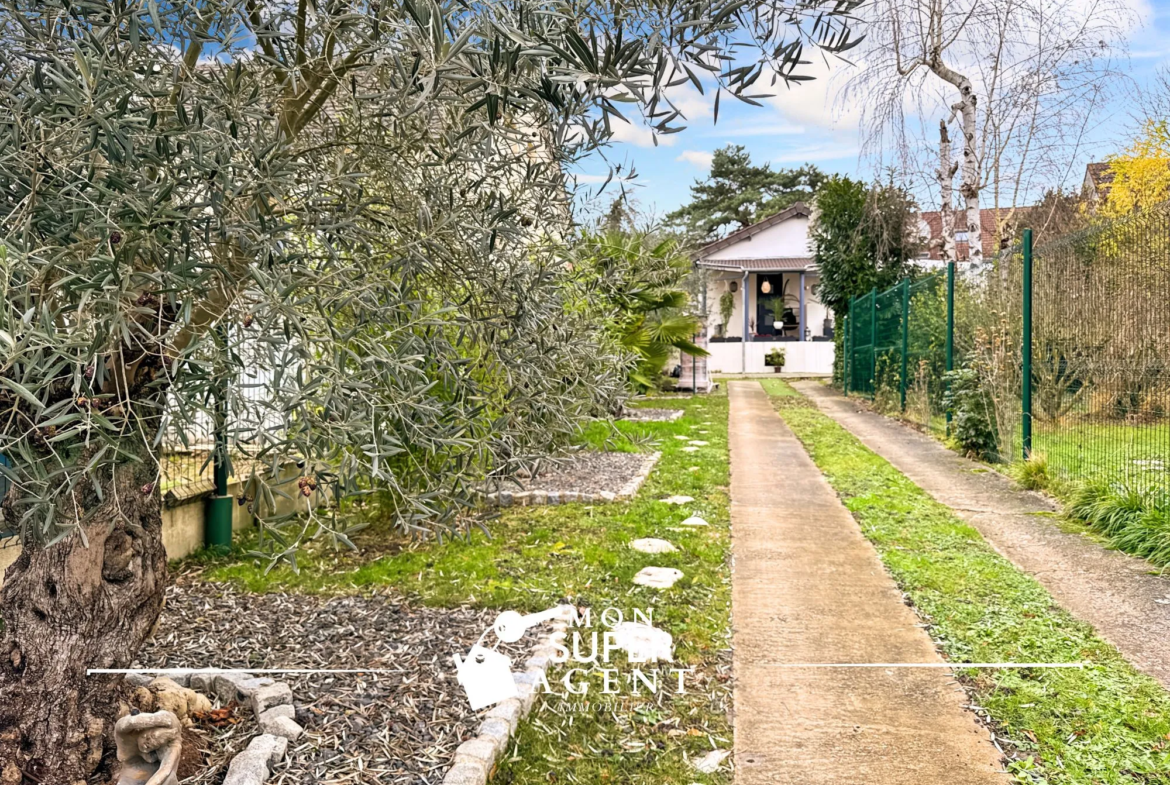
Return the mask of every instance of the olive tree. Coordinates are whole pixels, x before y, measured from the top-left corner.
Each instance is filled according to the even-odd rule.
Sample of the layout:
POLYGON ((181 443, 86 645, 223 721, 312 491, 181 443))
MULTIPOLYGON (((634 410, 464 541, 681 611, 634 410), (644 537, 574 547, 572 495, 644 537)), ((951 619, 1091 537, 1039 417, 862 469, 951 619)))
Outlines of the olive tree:
MULTIPOLYGON (((85 673, 128 666, 160 614, 167 569, 161 534, 159 448, 165 430, 217 412, 224 388, 241 369, 260 362, 267 374, 264 401, 231 404, 263 408, 265 426, 235 435, 258 462, 298 459, 308 493, 327 482, 340 493, 374 487, 390 494, 399 525, 422 528, 448 519, 475 474, 508 473, 619 392, 626 368, 582 305, 561 245, 570 218, 561 167, 605 141, 619 106, 637 111, 660 132, 678 130, 670 89, 685 80, 746 99, 760 77, 795 79, 806 42, 837 52, 853 45, 846 22, 855 2, 543 0, 528 3, 347 0, 3 0, 0 15, 0 355, 0 447, 11 488, 3 502, 4 525, 19 532, 24 552, 7 571, 0 601, 0 754, 5 782, 74 783, 95 771, 107 751, 119 678, 85 673)), ((275 554, 289 559, 305 535, 348 539, 342 524, 263 518, 275 489, 257 472, 249 490, 275 554)))

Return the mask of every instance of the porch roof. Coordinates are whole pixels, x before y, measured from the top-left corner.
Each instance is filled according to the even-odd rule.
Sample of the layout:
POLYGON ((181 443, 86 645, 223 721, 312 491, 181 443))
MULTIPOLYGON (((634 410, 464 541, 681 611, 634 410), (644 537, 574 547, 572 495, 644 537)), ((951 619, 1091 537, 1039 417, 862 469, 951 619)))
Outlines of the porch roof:
POLYGON ((767 273, 774 272, 799 272, 816 270, 816 266, 813 258, 803 257, 769 257, 767 258, 716 259, 703 259, 698 262, 699 266, 715 270, 767 273))

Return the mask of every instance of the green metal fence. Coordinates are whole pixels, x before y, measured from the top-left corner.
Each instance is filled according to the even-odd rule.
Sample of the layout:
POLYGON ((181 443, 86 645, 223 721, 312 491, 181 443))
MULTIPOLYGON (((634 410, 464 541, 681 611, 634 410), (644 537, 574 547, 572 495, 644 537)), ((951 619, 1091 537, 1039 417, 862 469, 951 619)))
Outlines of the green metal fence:
POLYGON ((882 292, 873 291, 852 300, 844 325, 843 383, 847 393, 870 397, 879 410, 897 414, 941 435, 950 416, 944 404, 948 368, 960 369, 977 382, 997 445, 994 455, 1001 460, 1018 460, 1033 454, 1044 459, 1050 477, 1077 482, 1104 482, 1170 501, 1170 206, 1165 205, 1119 221, 1098 221, 1079 233, 1032 245, 1032 231, 1026 231, 1021 245, 1006 249, 984 269, 955 275, 954 271, 904 281, 882 292))

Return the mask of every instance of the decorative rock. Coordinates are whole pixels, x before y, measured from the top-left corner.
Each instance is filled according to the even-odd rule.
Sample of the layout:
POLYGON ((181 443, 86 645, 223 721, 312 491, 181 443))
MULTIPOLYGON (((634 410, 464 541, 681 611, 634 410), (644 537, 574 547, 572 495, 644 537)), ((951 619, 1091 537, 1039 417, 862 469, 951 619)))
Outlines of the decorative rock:
POLYGON ((118 780, 119 785, 136 785, 149 781, 154 785, 177 785, 177 773, 181 750, 181 725, 177 716, 167 711, 126 716, 118 720, 114 729, 117 759, 124 764, 118 780))
POLYGON ((259 716, 258 723, 263 733, 283 738, 289 741, 296 741, 303 733, 303 729, 295 720, 285 716, 276 715, 270 710, 259 716))
POLYGON ((271 756, 265 750, 254 750, 249 748, 234 757, 229 766, 228 771, 223 781, 223 785, 261 785, 270 778, 271 756))
POLYGON ((499 491, 497 498, 497 503, 503 507, 508 507, 512 505, 513 499, 513 494, 508 491, 499 491))
POLYGON ((271 678, 263 677, 253 677, 245 672, 237 672, 215 673, 211 691, 221 701, 228 702, 242 698, 250 698, 256 691, 262 687, 276 684, 271 678))
POLYGON ((524 664, 526 670, 542 670, 546 669, 550 661, 550 657, 543 655, 534 655, 526 660, 524 664))
POLYGON ((521 674, 514 674, 514 680, 516 681, 518 696, 523 714, 528 714, 534 705, 537 694, 535 690, 536 678, 535 674, 527 673, 521 674), (531 680, 523 682, 521 680, 522 677, 531 680))
POLYGON ((487 780, 487 773, 478 765, 467 761, 456 764, 448 771, 443 781, 443 785, 484 785, 487 780))
POLYGON ((652 588, 663 589, 670 588, 678 580, 683 577, 683 573, 679 570, 671 568, 645 567, 635 575, 633 581, 636 584, 652 588))
POLYGON ((251 704, 254 715, 258 717, 271 708, 275 706, 292 703, 293 698, 291 688, 283 682, 279 682, 261 687, 254 692, 251 697, 251 704))
POLYGON ((519 700, 514 698, 509 698, 499 703, 490 710, 486 716, 489 719, 501 719, 507 722, 509 726, 510 733, 514 733, 521 717, 521 705, 519 700))
POLYGON ((216 673, 198 672, 190 675, 188 686, 192 689, 208 695, 216 695, 214 687, 216 673))
POLYGON ((683 435, 679 434, 681 435, 675 435, 674 438, 678 440, 682 440, 685 441, 689 439, 688 435, 683 435))
POLYGON ((601 500, 608 501, 613 501, 618 497, 613 491, 604 490, 599 492, 599 496, 601 500))
POLYGON ((691 440, 689 443, 690 445, 702 447, 703 446, 708 446, 709 442, 702 440, 691 440))
POLYGON ((502 754, 506 747, 511 731, 509 723, 505 720, 498 718, 491 718, 485 720, 480 727, 478 735, 489 740, 496 746, 498 754, 502 754))
POLYGON ((547 491, 541 490, 535 490, 530 493, 530 503, 533 505, 544 505, 548 503, 548 496, 547 491))
POLYGON ((715 750, 708 753, 700 759, 691 762, 692 767, 698 771, 707 774, 714 773, 720 766, 730 753, 726 750, 715 750))
POLYGON ((549 491, 547 494, 547 505, 557 505, 561 503, 561 493, 554 491, 549 491))
POLYGON ((634 540, 630 543, 630 547, 635 550, 645 553, 654 554, 673 552, 677 551, 674 545, 665 540, 653 538, 643 538, 634 540))
POLYGON ((147 687, 153 679, 153 677, 147 674, 141 673, 128 673, 124 675, 124 680, 129 684, 135 687, 147 687))
POLYGON ((693 472, 699 471, 701 467, 697 466, 692 466, 688 468, 688 471, 693 472))
POLYGON ((291 704, 282 704, 271 708, 264 712, 263 717, 285 717, 296 720, 296 708, 291 704))
POLYGON ((266 755, 270 766, 274 766, 280 763, 285 757, 289 743, 289 739, 276 735, 265 733, 252 739, 245 751, 255 754, 266 755))
POLYGON ((681 452, 692 453, 697 452, 701 448, 691 445, 693 446, 688 446, 681 448, 681 452))
POLYGON ((691 526, 698 527, 709 526, 709 523, 699 516, 690 516, 681 522, 680 525, 685 526, 691 526))
POLYGON ((455 766, 461 763, 469 763, 481 765, 486 772, 490 772, 497 758, 497 748, 493 743, 484 739, 476 738, 465 742, 456 749, 454 759, 455 766))
POLYGON ((660 500, 662 503, 676 505, 680 505, 687 504, 694 501, 694 498, 690 496, 680 495, 674 495, 660 500))
POLYGON ((661 629, 646 624, 635 622, 620 622, 609 631, 613 634, 613 640, 616 645, 627 652, 632 662, 673 661, 673 640, 671 634, 661 629))

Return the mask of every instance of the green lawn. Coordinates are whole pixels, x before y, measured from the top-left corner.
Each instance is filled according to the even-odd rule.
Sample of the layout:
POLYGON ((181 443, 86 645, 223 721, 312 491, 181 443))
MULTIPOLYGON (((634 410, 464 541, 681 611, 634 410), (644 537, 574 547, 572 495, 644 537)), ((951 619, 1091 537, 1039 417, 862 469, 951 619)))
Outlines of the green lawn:
MULTIPOLYGON (((686 409, 686 415, 674 423, 618 423, 618 438, 600 423, 585 429, 584 442, 622 450, 657 449, 664 455, 637 497, 627 502, 506 509, 488 525, 491 537, 475 531, 468 540, 413 546, 377 522, 356 536, 358 556, 312 548, 298 558, 299 574, 284 566, 265 574, 263 563, 240 560, 241 544, 235 558, 208 562, 205 577, 257 591, 359 592, 374 586, 393 586, 430 605, 444 607, 463 605, 534 611, 565 601, 594 608, 652 609, 655 624, 675 636, 675 667, 694 667, 683 695, 669 689, 615 707, 595 700, 584 710, 573 701, 546 696, 518 731, 518 751, 506 757, 493 781, 518 784, 548 782, 678 784, 731 782, 727 770, 704 776, 685 762, 714 748, 730 749, 730 621, 727 399, 723 393, 706 397, 647 401, 646 405, 686 409), (686 576, 665 592, 634 586, 630 578, 647 565, 679 568, 686 576), (657 537, 673 541, 679 552, 649 556, 629 549, 628 542, 640 537, 657 537), (680 529, 677 524, 691 513, 703 516, 711 526, 680 529), (696 501, 679 508, 657 500, 677 494, 692 496, 696 501), (695 452, 683 452, 688 443, 677 435, 710 443, 695 452)), ((600 675, 589 674, 591 696, 600 692, 600 675)), ((567 665, 549 675, 554 687, 567 665)))
POLYGON ((1046 457, 1050 471, 1063 480, 1086 481, 1101 479, 1118 482, 1137 489, 1159 489, 1164 493, 1168 492, 1167 475, 1170 470, 1170 422, 1155 424, 1126 424, 1110 422, 1085 423, 1055 427, 1040 420, 1035 426, 1034 451, 1046 457))
POLYGON ((1014 759, 1009 767, 1019 782, 1058 785, 1120 785, 1124 783, 1170 783, 1170 697, 1157 683, 1133 669, 1116 650, 1058 606, 1042 586, 994 552, 982 537, 815 407, 794 402, 782 381, 765 383, 777 407, 877 549, 885 565, 926 623, 939 649, 951 660, 973 662, 1086 662, 1085 669, 969 670, 958 673, 978 704, 990 716, 1002 744, 1006 742, 1014 759))

